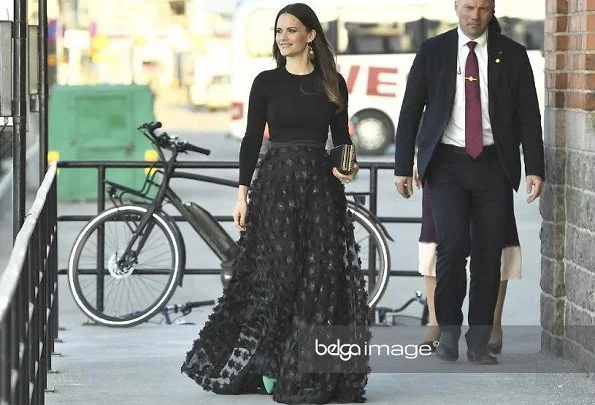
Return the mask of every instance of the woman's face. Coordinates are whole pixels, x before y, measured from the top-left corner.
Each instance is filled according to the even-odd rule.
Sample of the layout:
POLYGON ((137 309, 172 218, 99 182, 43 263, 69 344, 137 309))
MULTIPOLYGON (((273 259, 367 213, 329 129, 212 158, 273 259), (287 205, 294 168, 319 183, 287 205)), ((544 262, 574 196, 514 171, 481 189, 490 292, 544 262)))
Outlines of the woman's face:
POLYGON ((307 43, 312 41, 316 35, 314 30, 308 32, 307 29, 299 19, 292 15, 287 13, 285 13, 280 15, 277 21, 276 34, 276 42, 282 56, 287 57, 293 57, 307 53, 307 43))

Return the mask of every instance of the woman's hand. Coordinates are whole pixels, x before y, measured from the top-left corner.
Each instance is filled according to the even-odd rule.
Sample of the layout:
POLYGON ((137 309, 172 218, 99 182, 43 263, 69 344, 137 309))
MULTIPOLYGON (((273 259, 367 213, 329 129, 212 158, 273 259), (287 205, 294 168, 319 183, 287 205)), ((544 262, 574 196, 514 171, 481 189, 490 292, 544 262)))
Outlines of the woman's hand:
POLYGON ((357 174, 359 170, 359 165, 356 163, 354 163, 353 168, 350 174, 344 174, 340 173, 336 167, 333 168, 333 175, 337 178, 344 184, 351 182, 353 179, 357 174))
POLYGON ((246 231, 247 200, 249 187, 245 185, 240 185, 238 189, 238 197, 235 209, 233 213, 234 224, 237 229, 241 231, 246 231))
POLYGON ((247 207, 247 203, 245 199, 239 199, 236 204, 236 207, 233 213, 234 224, 237 229, 241 231, 246 231, 246 221, 247 207))

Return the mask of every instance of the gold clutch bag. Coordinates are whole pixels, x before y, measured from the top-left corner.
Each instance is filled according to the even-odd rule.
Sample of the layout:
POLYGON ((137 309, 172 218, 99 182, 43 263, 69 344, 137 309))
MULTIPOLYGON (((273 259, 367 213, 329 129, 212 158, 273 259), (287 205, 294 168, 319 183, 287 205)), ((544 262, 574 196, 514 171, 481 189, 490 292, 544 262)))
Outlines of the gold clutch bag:
POLYGON ((351 144, 343 144, 335 147, 331 149, 329 154, 332 162, 333 167, 336 167, 340 173, 345 174, 349 174, 352 172, 355 159, 355 146, 351 144))

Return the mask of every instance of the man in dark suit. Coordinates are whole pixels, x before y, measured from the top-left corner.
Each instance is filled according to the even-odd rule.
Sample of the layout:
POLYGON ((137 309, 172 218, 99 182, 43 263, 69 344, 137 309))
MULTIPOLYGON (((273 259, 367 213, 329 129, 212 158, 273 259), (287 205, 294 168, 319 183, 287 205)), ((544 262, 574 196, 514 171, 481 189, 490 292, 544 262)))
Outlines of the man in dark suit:
POLYGON ((487 349, 500 280, 500 257, 506 226, 507 204, 511 202, 513 189, 518 191, 521 171, 519 146, 522 145, 529 203, 541 194, 544 172, 544 157, 540 114, 532 70, 524 47, 488 27, 494 15, 494 0, 457 0, 454 7, 459 18, 458 28, 425 41, 420 47, 410 71, 395 139, 395 184, 399 193, 407 199, 413 194, 412 171, 417 137, 417 162, 420 179, 429 195, 436 228, 437 244, 437 285, 435 293, 436 315, 442 334, 436 354, 441 360, 458 361, 458 346, 463 318, 461 308, 466 292, 465 259, 471 251, 471 274, 468 321, 470 328, 466 335, 468 361, 481 364, 496 364, 497 360, 487 349), (424 106, 425 114, 420 127, 424 106))

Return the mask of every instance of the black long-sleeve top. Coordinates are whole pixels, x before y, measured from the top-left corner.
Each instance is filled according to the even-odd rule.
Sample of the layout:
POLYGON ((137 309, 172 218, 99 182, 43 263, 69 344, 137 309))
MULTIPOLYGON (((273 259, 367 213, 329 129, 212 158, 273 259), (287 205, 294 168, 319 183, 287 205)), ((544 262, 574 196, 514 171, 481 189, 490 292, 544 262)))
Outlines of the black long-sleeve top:
POLYGON ((288 72, 284 66, 275 69, 261 72, 255 79, 250 92, 246 132, 241 145, 239 160, 240 165, 239 184, 249 186, 255 169, 263 139, 264 126, 268 123, 270 142, 290 142, 298 140, 304 140, 318 142, 323 146, 326 142, 330 126, 334 146, 352 143, 348 131, 348 118, 347 109, 348 93, 346 84, 342 75, 338 73, 339 79, 339 88, 345 104, 341 112, 329 99, 317 83, 315 72, 305 75, 295 75, 288 72))

